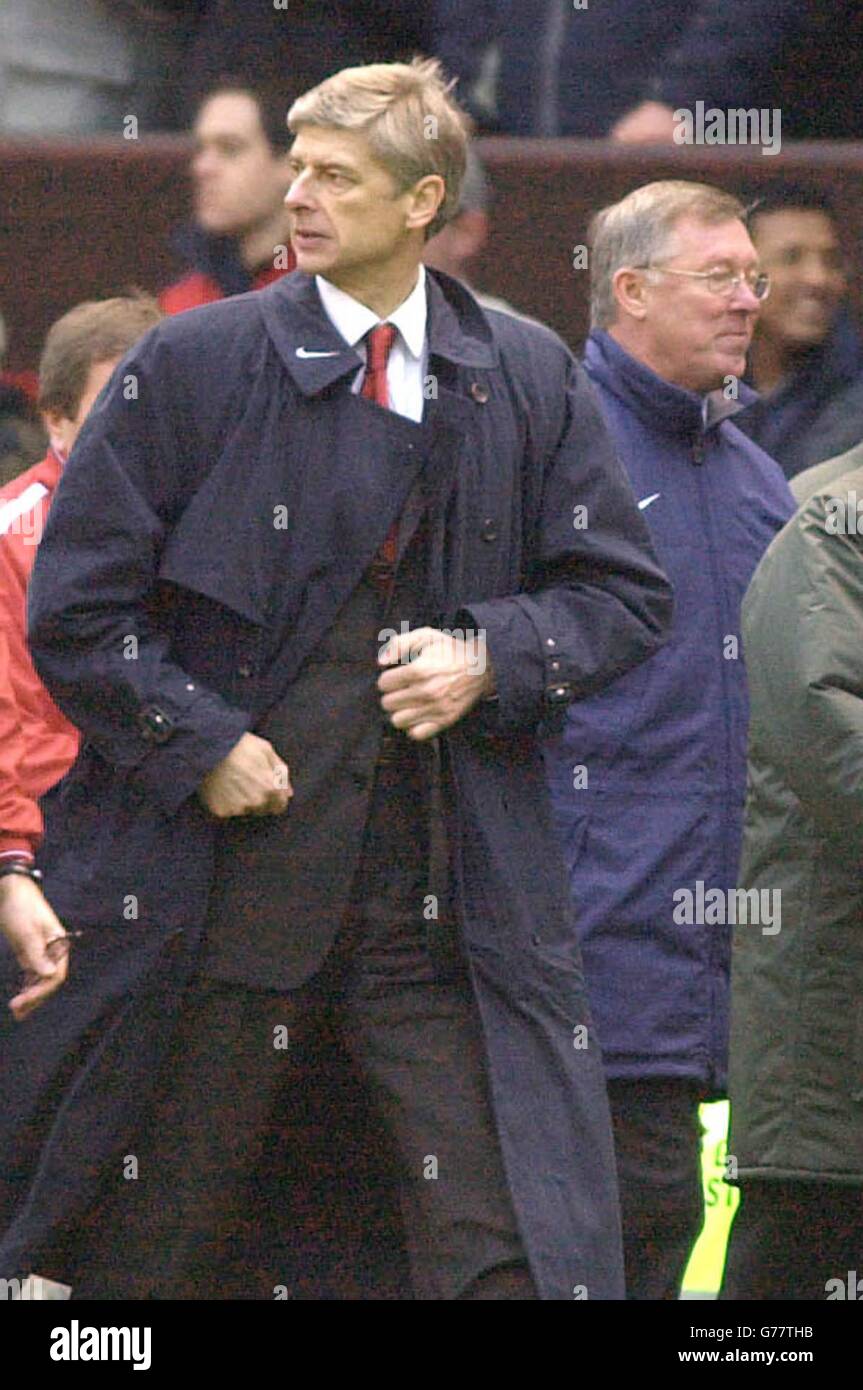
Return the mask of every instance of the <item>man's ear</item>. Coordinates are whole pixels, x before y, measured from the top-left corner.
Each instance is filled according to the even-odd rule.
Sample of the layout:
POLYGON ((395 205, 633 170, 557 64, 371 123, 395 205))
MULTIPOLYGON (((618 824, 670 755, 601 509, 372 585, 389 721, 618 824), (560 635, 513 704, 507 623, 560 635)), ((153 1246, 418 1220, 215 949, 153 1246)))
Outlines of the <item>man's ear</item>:
POLYGON ((405 225, 407 229, 425 228, 433 221, 445 197, 445 182, 441 176, 432 174, 424 177, 416 183, 411 191, 411 198, 408 208, 405 225))
POLYGON ((624 267, 615 272, 612 282, 613 295, 620 311, 631 318, 643 320, 646 313, 646 293, 647 285, 644 272, 624 267))

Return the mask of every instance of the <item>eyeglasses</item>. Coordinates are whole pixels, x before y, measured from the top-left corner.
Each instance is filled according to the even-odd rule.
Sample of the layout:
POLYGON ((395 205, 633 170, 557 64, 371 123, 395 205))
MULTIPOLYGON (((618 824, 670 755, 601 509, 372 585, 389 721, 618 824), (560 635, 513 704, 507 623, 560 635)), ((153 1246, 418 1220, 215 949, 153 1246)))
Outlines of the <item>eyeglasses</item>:
POLYGON ((722 297, 730 297, 736 288, 745 281, 752 293, 759 301, 763 301, 768 297, 771 283, 769 275, 764 272, 736 272, 726 269, 717 269, 701 272, 658 266, 643 266, 634 268, 650 269, 662 273, 702 279, 710 292, 722 297))

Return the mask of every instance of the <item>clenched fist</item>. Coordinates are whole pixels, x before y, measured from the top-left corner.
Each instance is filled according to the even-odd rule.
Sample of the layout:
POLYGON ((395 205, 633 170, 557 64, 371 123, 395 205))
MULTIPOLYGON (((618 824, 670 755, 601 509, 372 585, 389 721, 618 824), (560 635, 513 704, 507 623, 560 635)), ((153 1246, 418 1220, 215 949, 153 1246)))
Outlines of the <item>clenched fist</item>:
POLYGON ((479 644, 437 629, 419 628, 392 637, 379 656, 379 664, 389 667, 377 680, 382 706, 392 725, 416 741, 431 739, 458 721, 482 698, 494 692, 495 681, 485 646, 484 634, 479 634, 479 644))
POLYGON ((8 1003, 16 1021, 22 1021, 62 985, 67 978, 69 941, 63 925, 54 912, 36 882, 22 875, 11 874, 0 879, 0 929, 8 941, 24 974, 24 982, 20 991, 8 1003))
POLYGON ((220 819, 248 815, 278 815, 285 811, 293 794, 288 767, 267 740, 251 733, 245 733, 227 756, 207 774, 198 790, 199 799, 212 814, 220 819))

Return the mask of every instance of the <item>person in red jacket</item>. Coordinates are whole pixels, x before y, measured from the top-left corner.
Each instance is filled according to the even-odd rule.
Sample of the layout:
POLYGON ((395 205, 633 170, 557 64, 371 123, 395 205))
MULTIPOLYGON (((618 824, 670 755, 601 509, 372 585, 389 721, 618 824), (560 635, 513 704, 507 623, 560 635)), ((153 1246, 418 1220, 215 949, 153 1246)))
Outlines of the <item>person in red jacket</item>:
POLYGON ((36 409, 36 401, 38 394, 38 381, 36 373, 11 371, 4 369, 7 343, 6 326, 0 311, 0 487, 18 476, 22 471, 38 461, 44 452, 45 440, 36 409))
POLYGON ((154 300, 146 295, 80 304, 54 323, 47 336, 40 365, 39 405, 51 443, 45 458, 0 489, 0 931, 5 935, 26 975, 24 988, 9 1002, 14 1016, 21 1020, 62 983, 66 973, 66 953, 51 944, 66 933, 31 874, 35 852, 44 830, 39 799, 66 774, 78 754, 78 732, 57 707, 33 668, 26 639, 26 590, 42 529, 66 459, 93 404, 123 355, 162 317, 154 300))
POLYGON ((272 98, 265 86, 257 87, 244 79, 227 79, 211 89, 200 105, 193 127, 195 150, 191 166, 194 194, 194 221, 179 231, 174 244, 193 269, 158 295, 163 312, 173 314, 236 294, 265 287, 295 267, 284 200, 291 179, 288 163, 290 141, 285 118, 290 101, 272 98))

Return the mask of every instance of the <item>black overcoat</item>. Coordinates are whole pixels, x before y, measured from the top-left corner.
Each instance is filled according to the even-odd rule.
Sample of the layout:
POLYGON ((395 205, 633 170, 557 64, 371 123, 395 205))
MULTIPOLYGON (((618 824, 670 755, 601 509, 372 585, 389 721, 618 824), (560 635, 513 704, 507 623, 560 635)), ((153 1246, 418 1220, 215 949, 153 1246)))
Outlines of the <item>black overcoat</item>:
POLYGON ((203 777, 290 682, 375 555, 416 480, 427 494, 431 540, 426 606, 429 623, 484 631, 500 694, 444 735, 456 786, 450 831, 460 924, 487 1045, 491 1094, 514 1205, 542 1298, 608 1298, 622 1295, 619 1220, 611 1136, 599 1047, 589 1017, 568 889, 552 827, 537 736, 543 721, 559 719, 570 700, 597 690, 659 647, 669 620, 670 592, 586 381, 562 341, 541 326, 481 309, 460 284, 430 273, 427 414, 422 427, 350 394, 348 385, 361 360, 325 317, 314 280, 297 271, 271 288, 183 314, 158 325, 123 361, 86 422, 61 481, 35 564, 30 596, 30 636, 35 664, 57 702, 83 731, 84 749, 56 795, 42 857, 49 899, 69 923, 127 924, 131 952, 149 928, 193 937, 206 912, 215 825, 193 794, 203 777))

